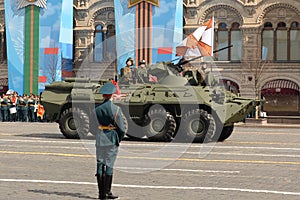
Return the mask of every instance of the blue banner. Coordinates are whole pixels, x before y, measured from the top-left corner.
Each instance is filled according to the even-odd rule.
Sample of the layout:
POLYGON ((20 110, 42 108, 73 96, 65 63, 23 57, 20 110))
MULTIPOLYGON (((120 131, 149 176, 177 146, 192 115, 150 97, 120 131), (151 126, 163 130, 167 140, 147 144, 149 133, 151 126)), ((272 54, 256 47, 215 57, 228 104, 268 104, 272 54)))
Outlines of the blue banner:
POLYGON ((153 35, 152 52, 153 50, 152 57, 152 63, 160 62, 165 61, 170 61, 174 59, 176 54, 176 47, 183 39, 183 0, 170 1, 168 0, 159 0, 160 6, 156 8, 154 5, 153 16, 153 35), (170 48, 172 51, 160 53, 160 48, 170 48))
POLYGON ((129 8, 128 7, 128 0, 114 0, 115 23, 116 35, 116 45, 117 53, 118 67, 118 71, 120 71, 120 69, 126 65, 126 61, 128 57, 135 58, 135 30, 136 22, 135 24, 136 16, 136 11, 135 7, 129 8))
POLYGON ((150 64, 162 61, 169 61, 174 59, 176 53, 175 49, 177 44, 181 42, 183 38, 183 0, 176 0, 172 1, 166 0, 158 0, 159 7, 150 3, 152 1, 144 1, 137 4, 131 3, 135 5, 129 8, 129 1, 134 2, 136 1, 124 0, 114 0, 116 28, 116 40, 118 64, 118 70, 119 70, 126 65, 126 59, 131 56, 136 62, 141 59, 145 59, 150 64), (142 31, 136 30, 138 29, 143 29, 142 31), (143 47, 143 51, 139 49, 143 47), (165 49, 171 49, 168 51, 165 49))
MULTIPOLYGON (((73 0, 47 0, 46 8, 40 8, 38 33, 39 37, 39 51, 38 49, 39 57, 39 75, 39 92, 43 91, 45 84, 48 84, 52 82, 61 80, 63 70, 70 71, 72 70, 73 29, 73 0)), ((18 9, 18 0, 5 0, 5 8, 6 30, 7 46, 8 68, 8 75, 9 89, 16 91, 20 94, 24 94, 24 50, 25 46, 24 42, 25 18, 25 8, 18 9)))

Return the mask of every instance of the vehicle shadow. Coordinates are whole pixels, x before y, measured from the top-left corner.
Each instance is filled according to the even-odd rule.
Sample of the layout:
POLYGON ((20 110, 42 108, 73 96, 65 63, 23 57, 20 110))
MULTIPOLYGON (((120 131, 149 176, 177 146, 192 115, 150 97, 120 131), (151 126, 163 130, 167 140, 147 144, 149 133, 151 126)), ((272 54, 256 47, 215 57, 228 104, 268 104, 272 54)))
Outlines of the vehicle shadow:
POLYGON ((86 195, 80 194, 82 193, 78 193, 62 192, 53 191, 41 190, 28 190, 28 192, 36 193, 40 194, 51 195, 64 196, 64 197, 68 196, 71 197, 75 197, 83 199, 98 199, 95 197, 91 197, 86 195))

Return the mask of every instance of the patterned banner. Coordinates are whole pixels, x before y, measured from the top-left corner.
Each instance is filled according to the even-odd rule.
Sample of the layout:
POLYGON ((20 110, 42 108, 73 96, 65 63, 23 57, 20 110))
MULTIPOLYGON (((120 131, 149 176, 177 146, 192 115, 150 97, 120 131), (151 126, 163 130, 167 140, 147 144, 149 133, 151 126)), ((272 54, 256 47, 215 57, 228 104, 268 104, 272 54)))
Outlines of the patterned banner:
POLYGON ((172 1, 166 0, 114 0, 116 27, 117 57, 118 55, 118 70, 125 66, 125 63, 128 57, 132 57, 137 65, 139 60, 145 60, 149 64, 155 63, 161 61, 169 61, 174 59, 176 51, 175 50, 177 44, 183 39, 183 0, 176 0, 172 1))
POLYGON ((61 80, 62 76, 62 71, 72 71, 72 57, 73 35, 73 0, 37 0, 34 5, 28 4, 24 4, 24 0, 5 0, 6 37, 7 39, 8 73, 9 89, 16 90, 19 94, 28 93, 33 93, 37 94, 43 91, 45 84, 61 80))

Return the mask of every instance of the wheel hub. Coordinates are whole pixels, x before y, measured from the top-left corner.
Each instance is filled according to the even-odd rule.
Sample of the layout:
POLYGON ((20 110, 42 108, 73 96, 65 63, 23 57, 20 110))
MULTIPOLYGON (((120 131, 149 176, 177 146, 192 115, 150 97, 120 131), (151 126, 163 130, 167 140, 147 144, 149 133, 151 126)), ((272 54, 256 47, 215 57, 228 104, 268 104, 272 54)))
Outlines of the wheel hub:
POLYGON ((76 130, 76 124, 74 118, 72 118, 67 121, 68 127, 72 130, 76 130))
POLYGON ((204 125, 203 121, 199 120, 195 120, 191 122, 191 128, 193 132, 195 135, 199 135, 203 133, 205 129, 205 123, 204 125))
POLYGON ((164 121, 163 121, 160 119, 153 119, 152 122, 152 127, 155 132, 160 132, 164 127, 164 121))

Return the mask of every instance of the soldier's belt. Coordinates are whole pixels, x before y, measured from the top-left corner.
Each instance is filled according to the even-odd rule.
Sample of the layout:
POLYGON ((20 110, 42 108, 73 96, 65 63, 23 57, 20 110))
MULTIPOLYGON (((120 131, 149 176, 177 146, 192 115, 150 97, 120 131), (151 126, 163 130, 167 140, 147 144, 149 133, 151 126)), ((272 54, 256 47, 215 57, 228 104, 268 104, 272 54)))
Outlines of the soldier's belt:
POLYGON ((114 130, 118 127, 113 126, 109 126, 99 125, 98 129, 99 128, 101 130, 114 130))

